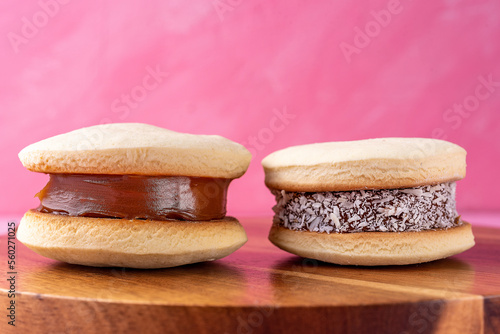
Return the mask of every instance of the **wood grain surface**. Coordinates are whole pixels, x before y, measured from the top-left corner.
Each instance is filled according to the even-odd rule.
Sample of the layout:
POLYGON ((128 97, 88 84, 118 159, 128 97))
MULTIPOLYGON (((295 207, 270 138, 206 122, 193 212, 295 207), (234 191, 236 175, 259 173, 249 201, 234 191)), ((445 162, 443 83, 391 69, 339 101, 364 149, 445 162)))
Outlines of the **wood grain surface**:
MULTIPOLYGON (((0 327, 0 333, 293 333, 500 333, 500 229, 473 227, 477 245, 470 250, 451 258, 419 265, 364 268, 360 267, 334 265, 297 257, 277 249, 266 239, 271 223, 271 218, 240 219, 248 233, 249 241, 243 248, 226 258, 213 262, 159 270, 138 270, 119 268, 96 268, 65 264, 39 256, 17 242, 16 247, 16 327, 7 326, 8 282, 2 278, 0 285, 0 306, 3 311, 0 327)), ((6 238, 1 240, 3 274, 7 276, 6 238)))

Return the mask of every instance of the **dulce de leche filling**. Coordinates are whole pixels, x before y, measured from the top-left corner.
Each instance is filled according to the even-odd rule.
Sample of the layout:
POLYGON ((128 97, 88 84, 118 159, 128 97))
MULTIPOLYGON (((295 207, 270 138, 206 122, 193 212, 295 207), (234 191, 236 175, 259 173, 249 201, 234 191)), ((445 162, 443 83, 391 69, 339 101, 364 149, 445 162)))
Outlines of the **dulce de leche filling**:
POLYGON ((135 219, 204 221, 224 218, 226 211, 226 203, 227 189, 232 179, 174 176, 107 175, 81 174, 50 174, 50 179, 46 186, 36 195, 40 200, 40 206, 36 209, 41 212, 63 215, 83 217, 135 219))

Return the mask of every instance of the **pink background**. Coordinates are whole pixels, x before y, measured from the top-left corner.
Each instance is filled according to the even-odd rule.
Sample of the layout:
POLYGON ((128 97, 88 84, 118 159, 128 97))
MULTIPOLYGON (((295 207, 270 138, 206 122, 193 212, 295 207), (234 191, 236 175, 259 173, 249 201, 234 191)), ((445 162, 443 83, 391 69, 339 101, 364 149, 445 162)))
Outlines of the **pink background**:
POLYGON ((183 132, 221 135, 246 145, 255 155, 246 175, 232 184, 228 203, 229 213, 235 215, 270 215, 273 199, 265 187, 260 160, 272 151, 292 145, 328 141, 394 136, 447 138, 468 150, 468 175, 458 186, 458 208, 466 212, 499 211, 500 116, 500 2, 495 0, 443 1, 362 1, 354 3, 341 1, 243 0, 145 1, 42 1, 3 1, 1 5, 0 32, 0 102, 1 188, 0 214, 17 216, 38 203, 32 196, 46 183, 47 176, 25 171, 16 155, 24 146, 47 137, 85 126, 110 122, 144 122, 183 132))

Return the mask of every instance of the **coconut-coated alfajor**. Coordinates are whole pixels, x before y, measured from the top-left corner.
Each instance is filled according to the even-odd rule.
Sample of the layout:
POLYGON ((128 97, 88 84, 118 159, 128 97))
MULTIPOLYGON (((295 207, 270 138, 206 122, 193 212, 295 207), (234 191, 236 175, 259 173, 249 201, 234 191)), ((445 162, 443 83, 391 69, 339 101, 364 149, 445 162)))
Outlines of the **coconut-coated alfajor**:
POLYGON ((269 238, 277 247, 294 254, 337 264, 366 266, 414 264, 443 258, 465 251, 475 244, 470 224, 462 221, 457 213, 455 203, 456 181, 465 177, 466 163, 466 151, 458 145, 440 140, 421 138, 381 138, 355 141, 321 143, 291 147, 272 153, 261 161, 265 172, 265 183, 275 196, 276 204, 273 208, 275 214, 269 238))

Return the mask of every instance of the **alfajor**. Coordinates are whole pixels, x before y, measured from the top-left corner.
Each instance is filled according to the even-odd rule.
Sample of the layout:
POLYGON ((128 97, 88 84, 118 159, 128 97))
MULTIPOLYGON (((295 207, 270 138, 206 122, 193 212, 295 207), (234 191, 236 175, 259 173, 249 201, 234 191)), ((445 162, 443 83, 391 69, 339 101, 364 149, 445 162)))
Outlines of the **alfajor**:
POLYGON ((272 153, 261 161, 265 172, 265 183, 275 196, 277 204, 273 208, 275 215, 269 237, 270 241, 278 247, 293 254, 337 264, 373 266, 378 265, 399 265, 426 262, 447 257, 465 251, 475 244, 470 224, 462 221, 456 211, 455 198, 456 181, 465 177, 466 163, 466 151, 459 146, 442 140, 419 138, 381 138, 355 141, 321 143, 291 147, 272 153))
POLYGON ((34 251, 46 257, 69 263, 93 266, 115 266, 137 268, 162 268, 218 259, 227 256, 242 246, 247 240, 245 231, 236 218, 226 217, 226 196, 230 181, 245 174, 251 159, 250 153, 243 146, 220 136, 183 134, 146 124, 132 123, 121 123, 93 126, 52 137, 28 146, 19 153, 20 160, 27 170, 49 174, 50 180, 37 196, 40 200, 40 207, 28 211, 21 220, 16 237, 34 251))

